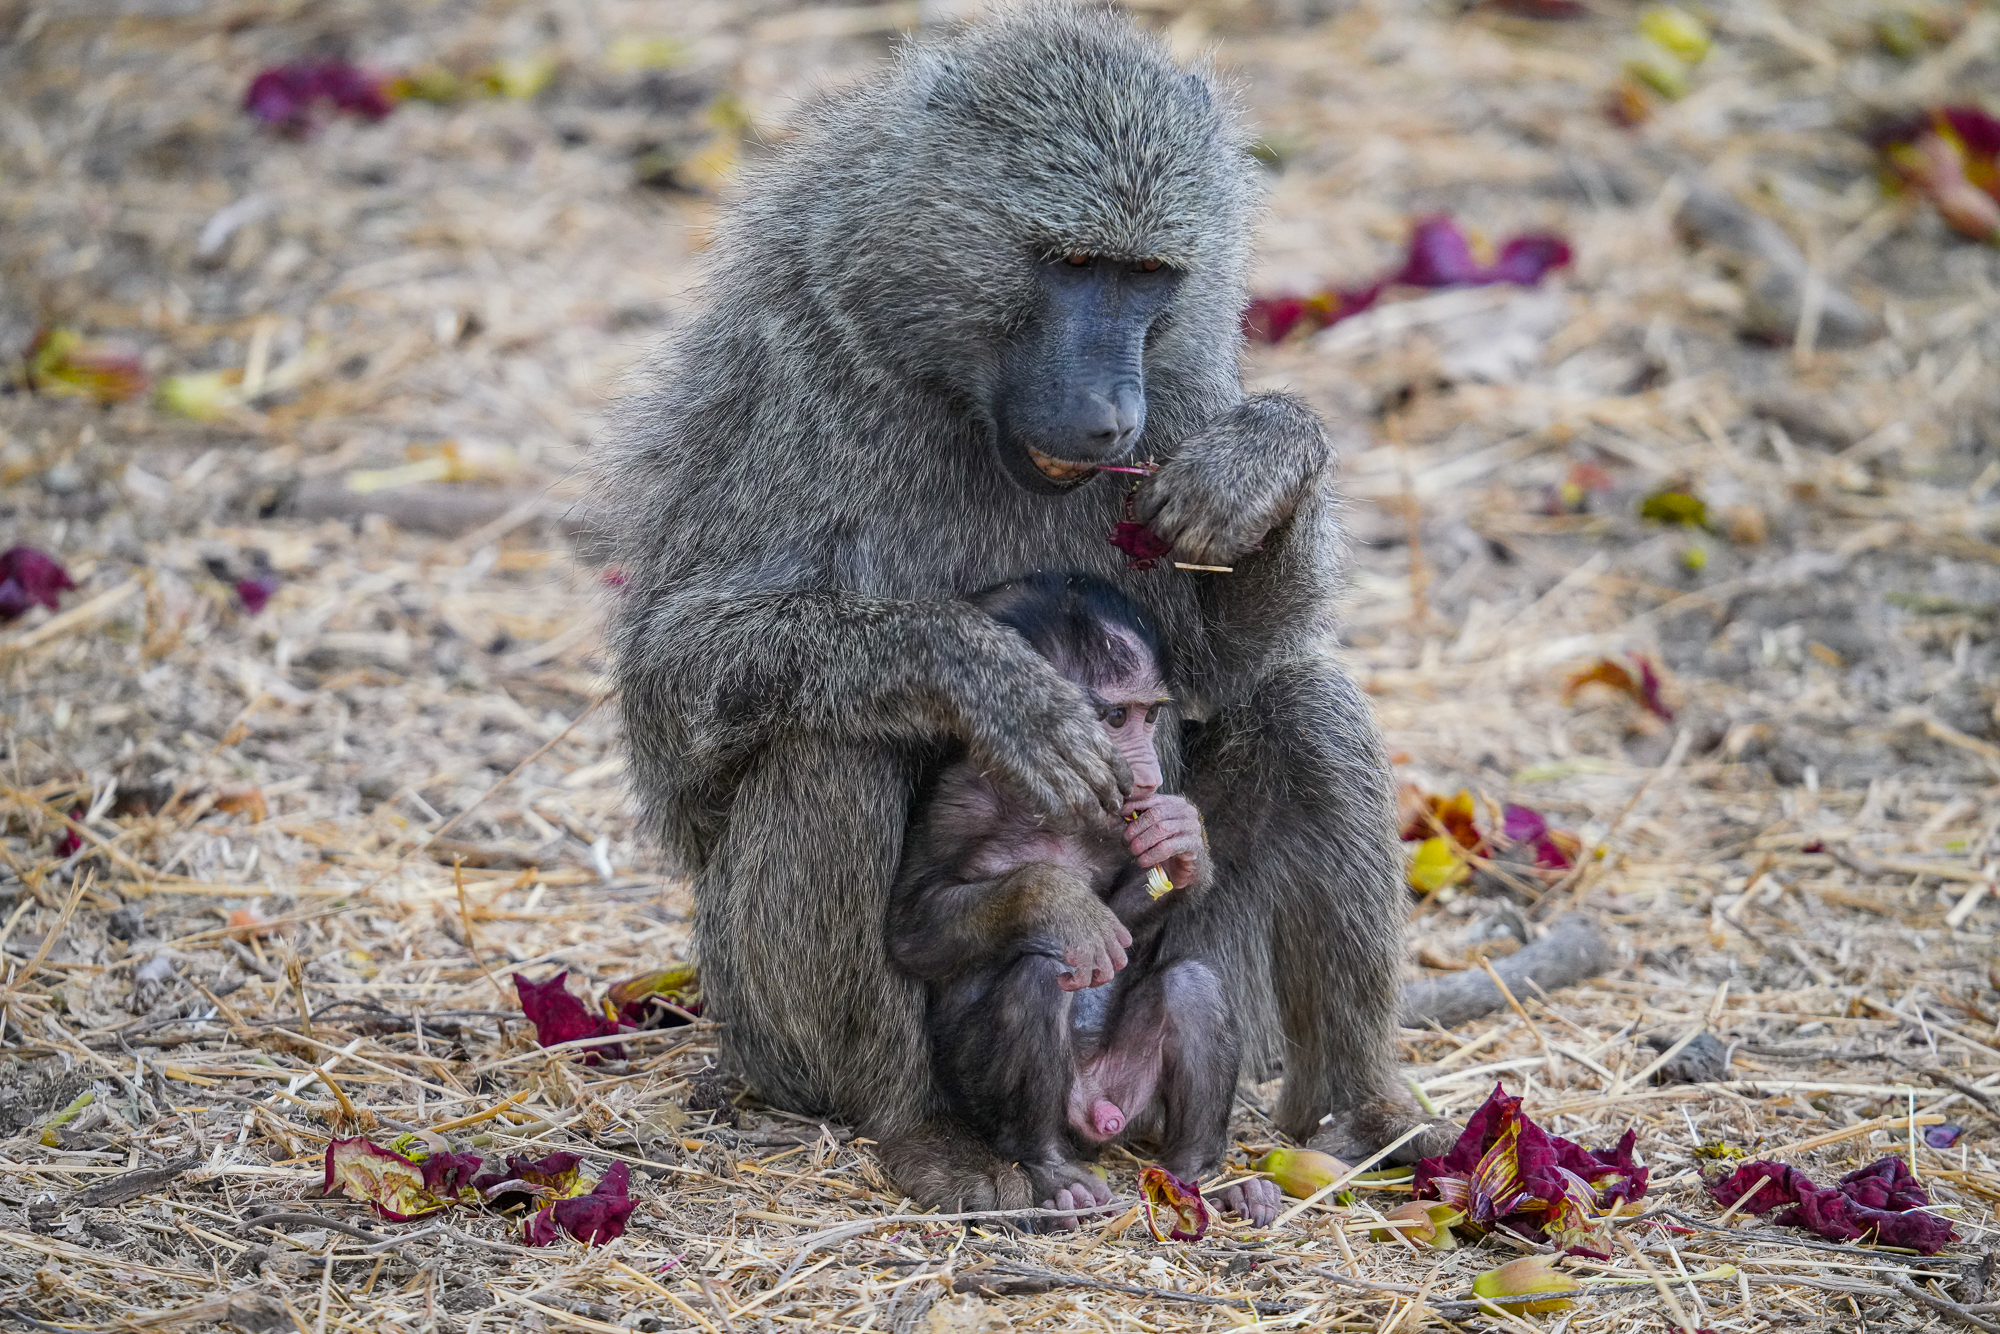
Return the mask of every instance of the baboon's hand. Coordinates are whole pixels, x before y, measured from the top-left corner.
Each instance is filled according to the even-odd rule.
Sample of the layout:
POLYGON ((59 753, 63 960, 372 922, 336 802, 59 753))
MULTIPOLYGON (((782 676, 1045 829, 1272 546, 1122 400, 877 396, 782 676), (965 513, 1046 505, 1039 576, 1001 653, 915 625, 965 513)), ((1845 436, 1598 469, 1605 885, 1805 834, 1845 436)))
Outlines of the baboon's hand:
POLYGON ((1066 992, 1106 985, 1127 963, 1132 936, 1112 909, 1079 883, 1065 882, 1060 892, 1049 895, 1040 906, 1031 935, 1033 948, 1060 961, 1057 985, 1066 992))
POLYGON ((1282 394, 1254 395, 1181 443, 1157 474, 1141 485, 1136 512, 1156 534, 1172 543, 1175 557, 1197 564, 1229 564, 1259 546, 1267 534, 1290 517, 1311 479, 1327 464, 1331 453, 1317 419, 1303 404, 1282 394))
POLYGON ((1202 820, 1194 805, 1179 795, 1157 793, 1141 801, 1127 804, 1127 821, 1123 831, 1128 850, 1142 868, 1162 867, 1176 890, 1199 886, 1207 877, 1207 846, 1202 820))
POLYGON ((983 774, 996 779, 1058 821, 1093 821, 1118 812, 1132 781, 1129 765, 1120 757, 1080 691, 1037 654, 1023 646, 1020 659, 962 705, 960 726, 973 762, 983 774))

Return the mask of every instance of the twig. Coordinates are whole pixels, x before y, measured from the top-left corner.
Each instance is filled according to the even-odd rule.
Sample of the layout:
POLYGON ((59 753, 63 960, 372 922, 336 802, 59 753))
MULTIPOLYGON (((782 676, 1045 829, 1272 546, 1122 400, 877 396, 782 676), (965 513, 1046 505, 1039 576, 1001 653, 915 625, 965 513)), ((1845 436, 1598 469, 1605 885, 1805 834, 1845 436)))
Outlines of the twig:
POLYGON ((2000 1325, 1984 1320, 1964 1306, 1927 1292, 1905 1276, 1885 1271, 1880 1274, 1884 1281, 1904 1295, 1933 1310, 1968 1327, 1992 1334, 2000 1334, 2000 1325))

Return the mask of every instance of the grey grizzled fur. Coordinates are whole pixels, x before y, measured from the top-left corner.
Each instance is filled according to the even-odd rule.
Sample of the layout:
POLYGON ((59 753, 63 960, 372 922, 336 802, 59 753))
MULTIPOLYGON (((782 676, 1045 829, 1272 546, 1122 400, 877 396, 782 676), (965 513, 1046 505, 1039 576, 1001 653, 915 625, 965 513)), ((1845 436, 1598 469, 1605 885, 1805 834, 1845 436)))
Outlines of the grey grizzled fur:
POLYGON ((1253 1058, 1284 1061, 1280 1129, 1340 1147, 1384 1142, 1410 1124, 1392 1044, 1404 893, 1387 768, 1366 701, 1327 652, 1341 547, 1324 430, 1298 399, 1241 390, 1239 316, 1258 181, 1233 104, 1205 72, 1178 68, 1160 43, 1107 13, 1038 5, 905 51, 882 78, 813 107, 772 164, 746 173, 718 231, 700 312, 667 349, 605 453, 596 516, 611 561, 625 572, 611 636, 636 788, 648 826, 673 864, 693 877, 704 988, 730 1060, 763 1098, 861 1125, 904 1190, 928 1204, 1024 1204, 1024 1179, 943 1114, 924 1054, 921 986, 890 965, 883 921, 914 782, 943 740, 962 740, 975 760, 1054 812, 1117 801, 1113 756, 1079 692, 1015 636, 960 600, 966 593, 1043 568, 1110 578, 1148 609, 1171 647, 1181 712, 1199 724, 1179 772, 1211 831, 1217 890, 1174 924, 1183 953, 1212 961, 1227 981, 1253 1058), (1188 561, 1236 564, 1233 576, 1131 570, 1109 541, 1131 478, 1102 474, 1066 495, 1029 494, 999 471, 987 411, 999 347, 1029 317, 1032 261, 1076 252, 1163 260, 1186 274, 1146 343, 1144 455, 1166 465, 1141 491, 1141 509, 1188 561))

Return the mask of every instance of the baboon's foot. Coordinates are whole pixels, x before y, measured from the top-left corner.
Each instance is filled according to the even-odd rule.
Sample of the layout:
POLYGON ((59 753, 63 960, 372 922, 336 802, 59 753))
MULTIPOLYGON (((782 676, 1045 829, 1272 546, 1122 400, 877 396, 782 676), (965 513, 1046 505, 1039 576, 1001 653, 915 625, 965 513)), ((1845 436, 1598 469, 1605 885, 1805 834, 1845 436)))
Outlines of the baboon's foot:
POLYGON ((966 1212, 1031 1208, 1037 1201, 1027 1173, 1015 1164, 1002 1159, 964 1127, 942 1120, 926 1122, 903 1133, 881 1137, 876 1154, 898 1189, 921 1206, 945 1212, 966 1212))
POLYGON ((1267 1227, 1276 1219, 1282 1208, 1283 1193, 1274 1181, 1258 1178, 1234 1183, 1210 1198, 1226 1213, 1243 1218, 1258 1227, 1267 1227))
POLYGON ((1448 1152, 1460 1135, 1463 1127, 1446 1119, 1423 1114, 1416 1109, 1382 1100, 1335 1112, 1334 1116, 1307 1140, 1307 1147, 1332 1154, 1346 1163, 1358 1163, 1415 1128, 1419 1132, 1390 1152, 1382 1162, 1386 1165, 1407 1165, 1448 1152))
MULTIPOLYGON (((1029 1165, 1027 1169, 1034 1195, 1043 1209, 1060 1210, 1082 1209, 1110 1204, 1113 1194, 1110 1185, 1084 1162, 1060 1161, 1053 1163, 1029 1165)), ((1080 1225, 1079 1218, 1052 1218, 1036 1220, 1023 1220, 1024 1230, 1053 1232, 1076 1230, 1080 1225)))

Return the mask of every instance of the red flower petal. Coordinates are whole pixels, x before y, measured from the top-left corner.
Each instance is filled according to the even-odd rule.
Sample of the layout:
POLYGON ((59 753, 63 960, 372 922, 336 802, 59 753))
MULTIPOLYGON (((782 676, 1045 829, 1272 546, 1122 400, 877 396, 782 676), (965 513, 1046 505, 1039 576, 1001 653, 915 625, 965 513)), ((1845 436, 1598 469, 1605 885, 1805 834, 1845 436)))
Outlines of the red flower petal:
POLYGON ((1141 522, 1124 521, 1114 525, 1108 540, 1126 554, 1129 568, 1142 571, 1150 569, 1172 550, 1172 545, 1141 522))
POLYGON ((1842 1178, 1835 1188, 1819 1187, 1796 1168, 1763 1159, 1745 1164, 1728 1177, 1709 1186, 1710 1193, 1723 1205, 1733 1204, 1756 1187, 1744 1210, 1759 1214, 1784 1207, 1774 1221, 1780 1225, 1800 1227, 1832 1241, 1857 1241, 1872 1233, 1878 1243, 1933 1254, 1955 1238, 1950 1221, 1922 1211, 1930 1202, 1927 1194, 1900 1158, 1887 1157, 1842 1178))
POLYGON ((59 594, 76 586, 64 567, 54 559, 38 549, 24 545, 18 545, 0 554, 0 623, 16 619, 37 603, 53 611, 59 607, 59 594))
MULTIPOLYGON (((513 977, 524 1016, 536 1027, 538 1045, 547 1047, 578 1039, 606 1036, 620 1031, 618 1025, 599 1013, 594 1013, 566 989, 566 970, 541 983, 535 983, 516 973, 513 977)), ((624 1059, 625 1053, 621 1044, 607 1044, 581 1053, 584 1065, 596 1064, 601 1058, 624 1059)))
POLYGON ((548 1246, 564 1231, 585 1245, 603 1244, 622 1235, 626 1222, 636 1205, 628 1194, 629 1168, 623 1161, 613 1163, 589 1194, 562 1200, 538 1211, 524 1224, 524 1239, 529 1246, 548 1246))

